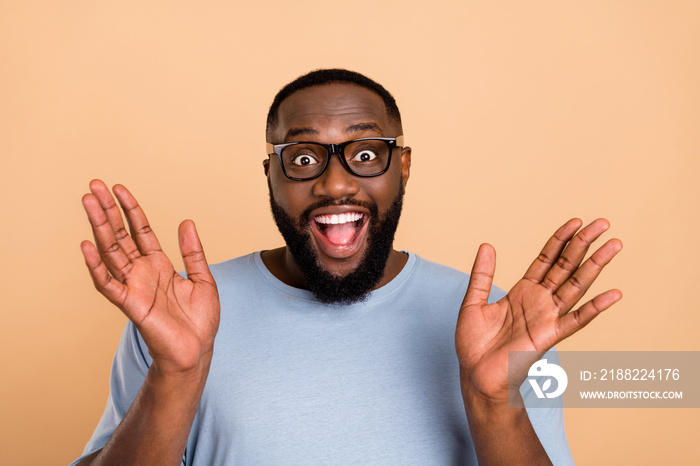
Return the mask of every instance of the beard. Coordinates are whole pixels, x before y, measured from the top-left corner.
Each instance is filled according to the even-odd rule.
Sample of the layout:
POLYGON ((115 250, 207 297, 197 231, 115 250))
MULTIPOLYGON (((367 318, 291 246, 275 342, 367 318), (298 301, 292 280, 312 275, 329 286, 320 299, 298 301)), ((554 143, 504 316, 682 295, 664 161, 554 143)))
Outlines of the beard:
POLYGON ((291 218, 275 200, 270 187, 270 203, 273 216, 279 230, 282 235, 291 254, 303 274, 309 289, 320 303, 335 305, 347 305, 366 300, 371 292, 383 277, 387 261, 393 248, 394 237, 401 213, 404 193, 403 184, 400 179, 398 194, 385 214, 380 218, 376 204, 368 202, 349 200, 334 201, 329 199, 313 204, 307 208, 297 221, 291 218), (354 205, 366 208, 370 213, 370 223, 367 238, 367 248, 357 267, 347 275, 341 276, 333 274, 323 267, 313 246, 310 230, 310 215, 313 210, 324 207, 339 205, 354 205))

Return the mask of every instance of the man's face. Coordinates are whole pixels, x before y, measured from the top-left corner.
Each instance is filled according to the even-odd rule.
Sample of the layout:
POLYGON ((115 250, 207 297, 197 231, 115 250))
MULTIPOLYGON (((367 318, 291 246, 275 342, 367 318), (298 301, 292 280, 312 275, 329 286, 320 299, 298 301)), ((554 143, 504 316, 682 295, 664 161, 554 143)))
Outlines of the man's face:
MULTIPOLYGON (((336 155, 332 157, 326 170, 319 178, 306 181, 292 181, 285 177, 277 158, 273 157, 265 166, 271 193, 271 204, 275 219, 288 245, 288 252, 304 273, 309 288, 314 292, 314 280, 322 280, 316 272, 320 271, 328 278, 340 280, 344 278, 362 282, 372 290, 380 281, 392 247, 393 237, 401 207, 401 199, 410 171, 410 149, 396 148, 388 172, 376 177, 362 178, 349 173, 336 155), (309 263, 318 270, 308 272, 309 263)), ((296 92, 283 101, 279 109, 278 125, 271 135, 271 143, 306 141, 328 143, 339 143, 363 137, 397 137, 401 132, 388 116, 382 99, 372 91, 353 84, 335 83, 312 87, 296 92)), ((356 300, 341 298, 341 302, 356 300)))

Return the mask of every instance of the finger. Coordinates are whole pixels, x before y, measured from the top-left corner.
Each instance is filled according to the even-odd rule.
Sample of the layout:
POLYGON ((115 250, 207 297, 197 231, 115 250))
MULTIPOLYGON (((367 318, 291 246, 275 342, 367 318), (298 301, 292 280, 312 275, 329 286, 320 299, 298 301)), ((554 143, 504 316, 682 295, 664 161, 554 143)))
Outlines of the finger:
POLYGON ((566 314, 559 318, 559 341, 565 339, 583 328, 602 312, 607 309, 621 299, 622 295, 621 291, 614 289, 601 294, 586 303, 577 310, 566 314))
POLYGON ((608 221, 604 219, 597 219, 578 232, 569 242, 562 253, 559 256, 542 281, 541 284, 554 293, 565 281, 567 281, 578 268, 586 254, 591 244, 596 240, 608 229, 610 225, 608 221))
POLYGON ((494 248, 489 244, 485 244, 480 245, 473 265, 467 291, 463 303, 463 307, 475 305, 487 305, 495 270, 496 257, 494 248))
POLYGON ((591 285, 596 279, 605 266, 617 255, 622 248, 622 244, 620 240, 616 239, 611 239, 592 254, 576 271, 567 281, 558 288, 555 294, 560 310, 560 314, 564 314, 569 310, 580 300, 591 285))
POLYGON ((117 280, 122 281, 131 268, 131 262, 119 245, 115 237, 114 232, 109 224, 105 213, 95 195, 91 193, 83 195, 82 202, 91 224, 96 247, 103 260, 105 265, 109 271, 117 280))
POLYGON ((181 223, 178 230, 179 244, 185 267, 188 279, 196 283, 203 282, 215 285, 215 282, 212 276, 198 235, 194 223, 190 220, 186 220, 181 223))
POLYGON ((93 180, 90 184, 90 190, 97 198, 106 215, 108 221, 114 233, 115 238, 127 257, 131 260, 135 259, 141 255, 136 245, 131 237, 128 233, 125 228, 120 210, 105 183, 100 180, 93 180))
POLYGON ((572 218, 559 228, 547 242, 541 251, 539 255, 530 266, 522 278, 538 283, 542 282, 547 273, 551 268, 563 250, 567 243, 581 226, 583 222, 577 218, 572 218))
POLYGON ((141 254, 146 255, 156 252, 161 252, 162 250, 158 240, 151 228, 144 212, 132 194, 123 185, 114 185, 113 190, 125 214, 131 234, 141 254))
POLYGON ((123 303, 123 298, 125 290, 125 286, 110 274, 101 257, 96 247, 88 241, 81 242, 81 250, 85 259, 86 264, 96 289, 115 305, 121 307, 123 303))

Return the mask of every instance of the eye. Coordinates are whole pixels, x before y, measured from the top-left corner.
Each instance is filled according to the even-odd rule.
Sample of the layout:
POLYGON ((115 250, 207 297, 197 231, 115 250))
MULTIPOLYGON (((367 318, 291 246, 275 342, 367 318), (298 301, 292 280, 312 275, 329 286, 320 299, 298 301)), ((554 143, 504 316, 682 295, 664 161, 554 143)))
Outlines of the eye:
POLYGON ((298 166, 307 166, 317 164, 318 162, 314 157, 308 154, 302 154, 296 156, 292 158, 291 163, 298 166))
POLYGON ((371 150, 366 149, 361 151, 354 155, 352 159, 353 162, 368 162, 373 160, 378 156, 371 150))

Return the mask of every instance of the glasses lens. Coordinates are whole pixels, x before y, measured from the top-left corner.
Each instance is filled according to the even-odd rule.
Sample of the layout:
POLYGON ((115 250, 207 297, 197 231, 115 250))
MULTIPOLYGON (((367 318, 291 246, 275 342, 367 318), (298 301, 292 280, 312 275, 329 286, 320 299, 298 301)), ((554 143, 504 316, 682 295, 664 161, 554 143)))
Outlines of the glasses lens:
POLYGON ((391 155, 389 146, 384 140, 364 140, 354 142, 345 147, 345 158, 350 169, 355 173, 361 175, 375 175, 385 170, 389 162, 391 155))
POLYGON ((291 177, 303 179, 313 177, 320 173, 323 168, 326 164, 327 152, 324 146, 309 143, 299 144, 286 147, 282 151, 281 156, 286 173, 291 177))

